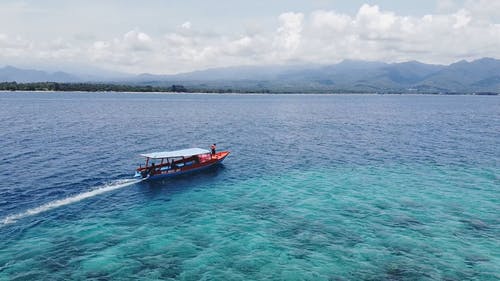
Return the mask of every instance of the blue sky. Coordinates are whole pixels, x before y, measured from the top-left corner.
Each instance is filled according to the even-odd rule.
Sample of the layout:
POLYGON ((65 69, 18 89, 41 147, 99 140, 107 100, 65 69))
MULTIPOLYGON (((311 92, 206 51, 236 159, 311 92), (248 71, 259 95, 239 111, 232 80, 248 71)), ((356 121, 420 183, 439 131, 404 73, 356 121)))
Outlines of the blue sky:
POLYGON ((500 57, 500 1, 478 0, 362 1, 309 0, 197 1, 193 0, 175 1, 171 0, 125 1, 110 0, 66 1, 57 0, 39 1, 20 1, 0 0, 0 64, 51 69, 75 69, 89 67, 132 73, 174 73, 214 67, 238 65, 259 65, 305 63, 330 64, 346 59, 377 60, 391 62, 410 60, 446 64, 462 59, 473 59, 483 57, 500 57))

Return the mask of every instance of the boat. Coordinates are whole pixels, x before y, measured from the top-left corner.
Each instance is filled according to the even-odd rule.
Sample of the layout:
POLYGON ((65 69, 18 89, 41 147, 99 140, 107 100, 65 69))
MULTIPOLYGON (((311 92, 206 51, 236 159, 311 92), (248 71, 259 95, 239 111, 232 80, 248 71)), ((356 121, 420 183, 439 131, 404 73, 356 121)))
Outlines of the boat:
POLYGON ((224 151, 212 153, 208 150, 199 148, 190 148, 186 149, 171 151, 155 152, 140 155, 145 158, 145 166, 140 165, 136 170, 134 177, 140 178, 146 180, 164 178, 170 177, 202 170, 213 166, 222 162, 230 153, 229 151, 224 151))

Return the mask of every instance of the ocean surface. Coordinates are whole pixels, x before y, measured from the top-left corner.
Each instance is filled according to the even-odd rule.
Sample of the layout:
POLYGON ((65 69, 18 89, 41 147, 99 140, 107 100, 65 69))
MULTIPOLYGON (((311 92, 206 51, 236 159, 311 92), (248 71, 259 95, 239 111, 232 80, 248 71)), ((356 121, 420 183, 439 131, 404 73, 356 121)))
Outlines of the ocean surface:
POLYGON ((0 98, 0 280, 500 280, 500 98, 485 96, 350 95, 251 95, 87 93, 3 93, 0 98), (215 141, 219 150, 232 151, 222 165, 204 172, 165 181, 138 182, 132 178, 135 167, 142 163, 139 153, 195 147, 207 148, 215 141))

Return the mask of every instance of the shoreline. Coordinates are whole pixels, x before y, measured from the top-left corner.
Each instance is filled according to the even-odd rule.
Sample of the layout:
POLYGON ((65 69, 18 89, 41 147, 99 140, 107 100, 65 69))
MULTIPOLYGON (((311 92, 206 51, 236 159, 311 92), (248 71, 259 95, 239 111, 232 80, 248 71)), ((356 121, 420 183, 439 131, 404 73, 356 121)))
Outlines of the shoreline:
POLYGON ((5 92, 55 92, 108 93, 170 93, 174 94, 183 93, 216 94, 270 94, 274 95, 287 94, 316 94, 323 95, 328 94, 332 95, 337 94, 403 95, 413 94, 420 95, 488 95, 492 96, 500 94, 498 89, 487 90, 467 89, 452 90, 437 87, 421 89, 411 88, 389 88, 385 89, 375 88, 340 88, 333 87, 319 88, 302 85, 294 88, 280 86, 267 88, 262 87, 258 84, 251 84, 247 86, 230 88, 224 86, 220 87, 207 85, 195 85, 185 86, 181 84, 163 85, 154 86, 150 85, 124 84, 100 83, 93 83, 89 82, 79 83, 41 82, 23 83, 19 83, 15 82, 0 82, 0 91, 5 92))
POLYGON ((191 91, 184 92, 150 91, 65 91, 43 90, 0 90, 0 93, 12 93, 16 94, 23 93, 37 93, 42 94, 65 93, 71 93, 86 94, 90 93, 103 94, 143 94, 166 95, 180 95, 184 94, 197 95, 359 95, 382 96, 388 95, 389 96, 402 96, 400 95, 409 96, 499 96, 499 93, 445 93, 428 93, 402 92, 398 93, 394 92, 389 93, 367 92, 205 92, 199 91, 189 92, 191 91))

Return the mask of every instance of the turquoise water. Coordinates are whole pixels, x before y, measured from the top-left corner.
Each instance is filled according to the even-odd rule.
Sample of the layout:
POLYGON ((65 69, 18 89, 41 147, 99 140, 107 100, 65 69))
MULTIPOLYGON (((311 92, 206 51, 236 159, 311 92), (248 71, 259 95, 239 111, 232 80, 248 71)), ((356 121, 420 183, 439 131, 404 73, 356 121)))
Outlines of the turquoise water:
POLYGON ((275 280, 498 280, 500 275, 500 101, 497 97, 371 96, 305 96, 157 95, 145 96, 129 94, 88 95, 67 93, 50 96, 31 94, 0 94, 0 116, 5 132, 0 189, 0 279, 5 280, 275 280), (222 167, 188 177, 148 183, 131 181, 137 153, 165 147, 175 149, 187 143, 200 147, 216 139, 219 148, 232 150, 222 167), (30 176, 16 168, 12 177, 9 172, 14 164, 38 170, 30 176), (144 110, 146 100, 151 110, 144 110))

